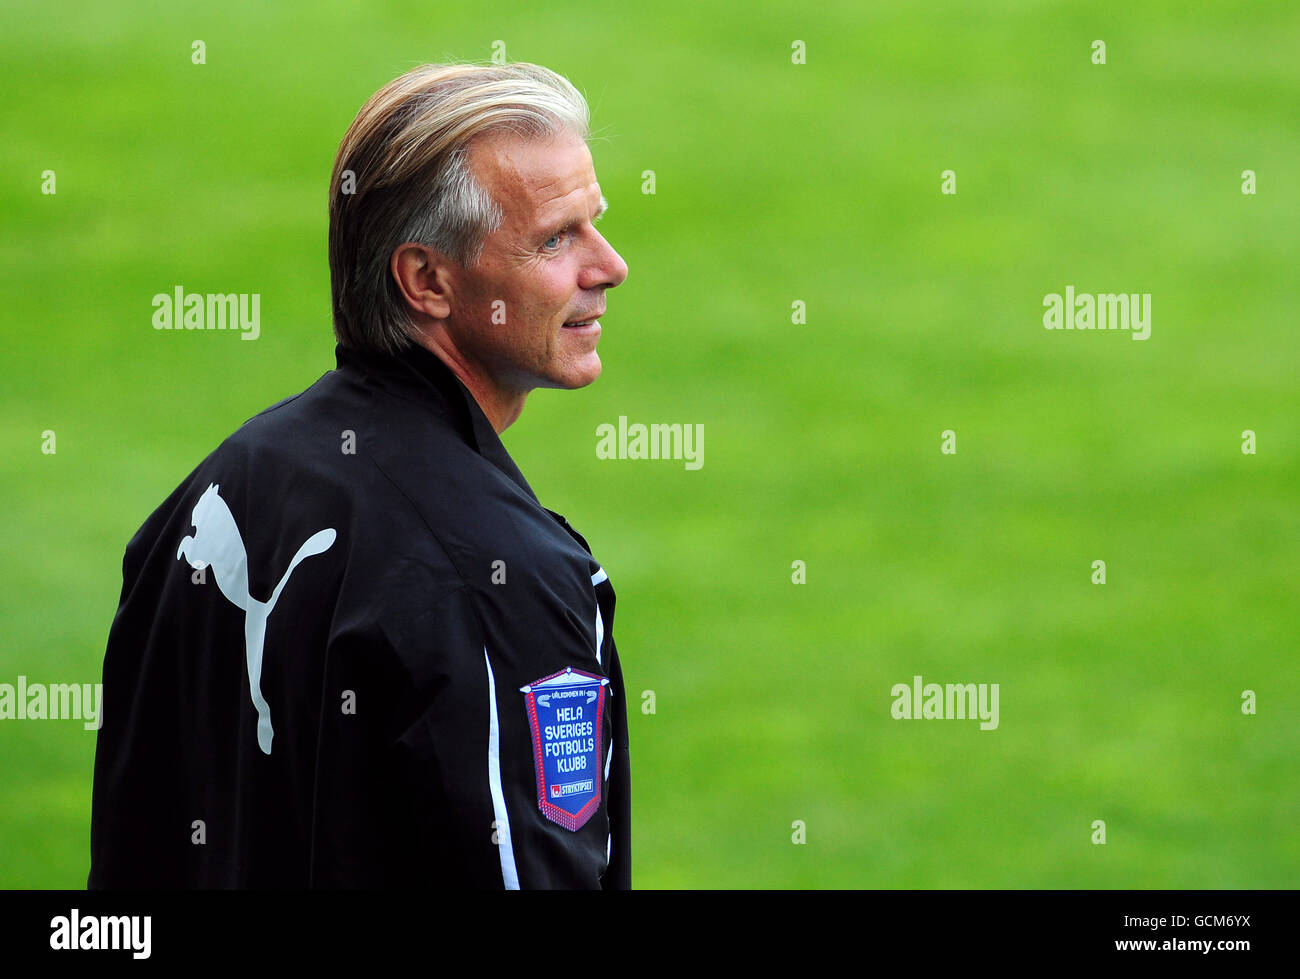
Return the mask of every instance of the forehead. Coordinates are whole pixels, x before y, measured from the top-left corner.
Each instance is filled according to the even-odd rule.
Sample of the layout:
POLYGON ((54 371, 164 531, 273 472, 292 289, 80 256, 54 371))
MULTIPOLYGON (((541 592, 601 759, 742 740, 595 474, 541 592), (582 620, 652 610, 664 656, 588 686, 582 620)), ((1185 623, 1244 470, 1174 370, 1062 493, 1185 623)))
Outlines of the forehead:
POLYGON ((469 163, 477 179, 504 210, 504 226, 520 230, 545 224, 599 194, 590 151, 580 138, 567 132, 540 139, 530 139, 506 131, 479 136, 470 146, 469 163))

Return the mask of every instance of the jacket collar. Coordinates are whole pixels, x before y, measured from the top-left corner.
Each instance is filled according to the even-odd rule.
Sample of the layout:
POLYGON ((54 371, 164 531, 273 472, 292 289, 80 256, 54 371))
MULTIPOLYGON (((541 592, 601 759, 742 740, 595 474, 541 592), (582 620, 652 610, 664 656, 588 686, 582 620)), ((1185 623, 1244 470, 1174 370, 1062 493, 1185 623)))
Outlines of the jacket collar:
POLYGON ((355 350, 338 344, 335 351, 339 371, 359 370, 402 395, 423 402, 439 417, 447 421, 464 441, 515 483, 536 502, 536 496, 509 454, 472 394, 438 356, 420 345, 412 344, 396 355, 355 350))

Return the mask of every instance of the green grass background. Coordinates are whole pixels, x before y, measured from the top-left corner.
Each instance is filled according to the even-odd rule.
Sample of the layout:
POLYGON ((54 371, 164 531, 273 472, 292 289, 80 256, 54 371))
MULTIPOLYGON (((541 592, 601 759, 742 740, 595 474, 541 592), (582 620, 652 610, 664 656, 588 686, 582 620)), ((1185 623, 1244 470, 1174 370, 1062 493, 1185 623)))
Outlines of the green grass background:
MULTIPOLYGON (((577 393, 538 392, 504 440, 539 495, 586 534, 619 591, 616 631, 630 692, 655 691, 658 712, 631 717, 637 887, 1272 888, 1300 883, 1297 544, 1300 540, 1296 289, 1300 284, 1300 8, 1292 2, 657 3, 648 5, 339 3, 266 4, 241 0, 199 10, 166 3, 8 3, 0 15, 0 316, 1 682, 96 682, 119 590, 122 548, 145 517, 201 458, 247 417, 332 369, 325 196, 334 150, 357 108, 382 83, 423 61, 487 59, 500 39, 510 60, 544 62, 585 90, 594 112, 596 171, 611 205, 601 229, 630 264, 629 280, 609 295, 599 382, 577 393), (193 292, 261 292, 262 337, 154 332, 150 298, 179 284, 193 292), (1065 288, 1152 293, 1152 338, 1044 331, 1041 300, 1065 288), (889 688, 917 674, 938 682, 999 682, 1001 725, 891 720, 889 688), (595 427, 618 419, 705 425, 705 465, 597 460, 595 427), (958 195, 940 195, 940 171, 957 171, 958 195), (1258 195, 1241 194, 1241 170, 1258 172, 1258 195), (957 431, 958 454, 940 455, 942 430, 957 431), (1092 560, 1107 560, 1108 584, 1090 584, 1092 560), (1257 691, 1258 715, 1240 713, 1242 690, 1257 691), (57 195, 39 193, 44 169, 57 172, 57 195), (1258 455, 1239 451, 1246 428, 1258 432, 1258 455), (1094 819, 1107 821, 1107 845, 1089 842, 1094 819), (1090 63, 1092 40, 1107 42, 1107 65, 1090 63), (793 300, 807 302, 807 325, 790 323, 793 300), (207 64, 190 64, 192 40, 206 42, 207 64), (807 42, 807 65, 791 64, 793 40, 807 42), (40 453, 43 430, 56 431, 57 455, 40 453), (807 562, 807 584, 791 584, 793 560, 807 562), (656 171, 657 194, 641 193, 643 170, 656 171)), ((75 721, 0 721, 0 887, 84 887, 95 736, 75 721)))

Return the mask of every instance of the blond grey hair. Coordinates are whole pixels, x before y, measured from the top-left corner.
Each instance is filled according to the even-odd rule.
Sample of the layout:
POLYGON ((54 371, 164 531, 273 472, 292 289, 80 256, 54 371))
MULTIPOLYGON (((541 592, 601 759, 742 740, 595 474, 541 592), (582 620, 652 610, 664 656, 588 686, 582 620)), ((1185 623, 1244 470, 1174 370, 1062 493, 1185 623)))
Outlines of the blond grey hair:
POLYGON ((453 64, 420 66, 377 90, 359 111, 340 144, 331 177, 329 245, 334 331, 340 344, 351 348, 392 353, 404 349, 414 338, 416 325, 389 269, 392 252, 406 241, 428 245, 465 268, 479 260, 485 236, 499 228, 504 216, 500 206, 475 179, 468 162, 470 141, 489 132, 510 131, 526 138, 544 138, 567 130, 585 141, 589 139, 589 112, 585 99, 567 79, 544 67, 526 62, 500 65, 453 64))

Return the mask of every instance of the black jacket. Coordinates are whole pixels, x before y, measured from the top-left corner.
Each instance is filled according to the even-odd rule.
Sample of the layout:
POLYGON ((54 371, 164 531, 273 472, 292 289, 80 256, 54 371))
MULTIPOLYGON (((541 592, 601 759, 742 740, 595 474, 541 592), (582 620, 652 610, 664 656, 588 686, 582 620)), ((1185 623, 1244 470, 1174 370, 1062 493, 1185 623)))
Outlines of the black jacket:
POLYGON ((253 417, 203 461, 137 532, 124 553, 122 597, 105 650, 103 712, 95 762, 89 887, 317 888, 321 887, 626 888, 630 886, 627 702, 612 633, 615 592, 581 536, 536 498, 472 396, 437 357, 419 347, 393 358, 338 348, 338 367, 303 392, 253 417))

